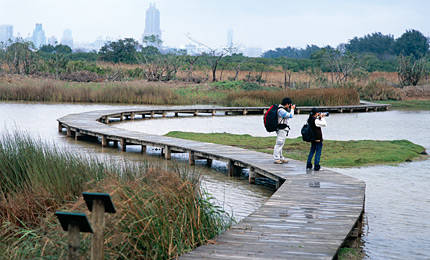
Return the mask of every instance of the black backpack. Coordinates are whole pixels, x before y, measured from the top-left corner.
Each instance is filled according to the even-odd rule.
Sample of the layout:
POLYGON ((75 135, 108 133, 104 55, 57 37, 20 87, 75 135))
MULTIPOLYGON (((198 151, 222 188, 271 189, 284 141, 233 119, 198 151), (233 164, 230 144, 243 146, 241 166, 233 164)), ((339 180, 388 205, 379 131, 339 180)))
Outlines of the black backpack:
POLYGON ((278 112, 279 105, 275 104, 268 109, 264 115, 264 125, 267 131, 270 132, 276 131, 278 128, 278 116, 277 112, 278 112))
POLYGON ((302 128, 301 131, 303 141, 310 142, 314 140, 315 139, 313 131, 311 127, 307 122, 302 128))

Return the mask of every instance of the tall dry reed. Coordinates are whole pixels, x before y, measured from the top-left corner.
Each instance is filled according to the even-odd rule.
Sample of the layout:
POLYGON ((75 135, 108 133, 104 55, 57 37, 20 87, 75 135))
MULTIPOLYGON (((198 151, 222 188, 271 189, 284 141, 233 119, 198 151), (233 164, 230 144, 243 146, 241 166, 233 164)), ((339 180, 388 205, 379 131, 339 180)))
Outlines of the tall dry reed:
MULTIPOLYGON (((105 242, 105 250, 108 258, 137 259, 169 259, 175 257, 212 238, 230 225, 231 219, 224 211, 209 202, 210 197, 200 190, 198 175, 186 168, 177 167, 167 170, 146 163, 130 164, 109 163, 92 157, 79 156, 52 146, 19 133, 5 134, 0 140, 0 178, 1 183, 0 200, 0 259, 63 258, 67 253, 67 238, 53 214, 56 210, 85 212, 90 215, 80 195, 82 191, 107 192, 111 195, 118 212, 107 218, 105 242)), ((89 255, 90 235, 84 235, 82 242, 82 254, 89 255)))

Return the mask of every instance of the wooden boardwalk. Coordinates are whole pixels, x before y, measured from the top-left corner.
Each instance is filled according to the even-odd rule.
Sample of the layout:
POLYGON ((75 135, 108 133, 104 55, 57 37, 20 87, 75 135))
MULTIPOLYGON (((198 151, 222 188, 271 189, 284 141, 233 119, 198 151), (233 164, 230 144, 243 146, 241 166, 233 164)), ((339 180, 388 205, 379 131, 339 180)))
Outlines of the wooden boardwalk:
MULTIPOLYGON (((162 116, 178 116, 182 114, 192 114, 196 116, 202 113, 216 115, 263 113, 266 108, 249 108, 165 107, 156 107, 152 108, 144 108, 96 111, 69 115, 58 119, 60 133, 65 129, 68 136, 78 138, 82 136, 93 136, 98 138, 103 146, 121 147, 125 152, 127 145, 141 145, 144 153, 148 146, 161 148, 165 159, 170 159, 173 152, 188 153, 190 165, 197 159, 206 159, 209 166, 213 160, 226 161, 230 177, 239 174, 241 169, 249 168, 249 182, 254 183, 255 177, 264 176, 275 181, 277 190, 263 206, 221 235, 212 244, 201 246, 180 258, 187 259, 328 259, 336 258, 339 248, 359 234, 365 199, 365 185, 362 181, 325 169, 318 172, 306 172, 304 163, 292 160, 287 164, 275 165, 271 155, 229 146, 219 145, 148 134, 116 128, 105 124, 113 120, 144 119, 158 114, 162 116)), ((371 104, 366 108, 366 104, 359 108, 363 111, 372 111, 387 110, 387 106, 371 104)), ((346 110, 336 108, 336 112, 342 112, 346 110)), ((298 108, 303 112, 308 108, 298 108)), ((329 107, 323 110, 330 111, 329 107)))

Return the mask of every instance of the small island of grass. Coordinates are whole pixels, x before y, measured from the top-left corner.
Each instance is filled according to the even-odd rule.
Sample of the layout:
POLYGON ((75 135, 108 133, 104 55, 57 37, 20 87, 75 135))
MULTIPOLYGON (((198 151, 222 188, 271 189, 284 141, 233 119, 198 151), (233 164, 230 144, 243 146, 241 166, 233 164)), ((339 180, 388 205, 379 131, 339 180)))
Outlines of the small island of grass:
MULTIPOLYGON (((341 141, 325 140, 323 151, 321 158, 321 164, 328 167, 353 167, 383 164, 394 164, 409 161, 420 158, 425 154, 425 148, 406 140, 378 141, 370 140, 348 141, 341 141)), ((242 135, 223 133, 197 133, 173 131, 168 133, 167 136, 204 142, 234 146, 266 153, 272 153, 276 137, 254 137, 250 135, 242 135)), ((284 148, 284 155, 289 158, 302 161, 306 161, 310 145, 299 138, 287 139, 284 148)))

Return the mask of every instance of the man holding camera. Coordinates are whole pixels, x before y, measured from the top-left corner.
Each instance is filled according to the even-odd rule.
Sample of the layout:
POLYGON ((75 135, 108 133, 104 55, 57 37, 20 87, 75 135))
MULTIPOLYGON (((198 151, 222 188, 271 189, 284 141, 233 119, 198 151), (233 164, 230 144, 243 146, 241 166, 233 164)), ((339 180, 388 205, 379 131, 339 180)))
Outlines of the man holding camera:
POLYGON ((308 119, 308 123, 312 130, 314 138, 311 142, 311 146, 307 161, 306 169, 312 169, 312 159, 315 153, 314 165, 315 164, 314 168, 315 172, 320 170, 320 158, 322 150, 323 143, 323 139, 321 127, 326 127, 327 125, 325 117, 329 115, 328 113, 321 113, 317 108, 313 108, 310 114, 308 119))
POLYGON ((274 151, 273 155, 275 164, 282 164, 288 162, 284 157, 282 152, 285 141, 289 131, 288 119, 293 118, 294 114, 295 105, 292 105, 292 100, 286 96, 282 101, 278 108, 277 114, 278 116, 278 125, 276 133, 277 133, 276 143, 274 147, 274 151))

